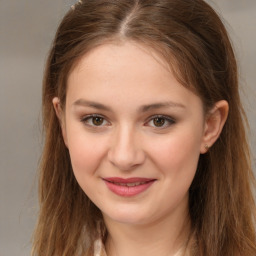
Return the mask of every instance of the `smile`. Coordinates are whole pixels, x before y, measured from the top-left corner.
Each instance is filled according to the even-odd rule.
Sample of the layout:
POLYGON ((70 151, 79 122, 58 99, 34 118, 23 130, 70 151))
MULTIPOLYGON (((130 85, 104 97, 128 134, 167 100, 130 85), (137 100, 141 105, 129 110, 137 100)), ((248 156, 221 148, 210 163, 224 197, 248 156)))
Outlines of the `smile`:
POLYGON ((142 182, 128 183, 122 183, 112 182, 112 183, 120 186, 124 186, 131 187, 145 184, 146 183, 148 182, 142 182))
POLYGON ((103 180, 107 186, 109 190, 117 195, 125 197, 128 197, 135 196, 143 192, 149 188, 156 180, 157 179, 139 178, 133 178, 125 179, 116 177, 112 177, 110 178, 104 178, 103 180))

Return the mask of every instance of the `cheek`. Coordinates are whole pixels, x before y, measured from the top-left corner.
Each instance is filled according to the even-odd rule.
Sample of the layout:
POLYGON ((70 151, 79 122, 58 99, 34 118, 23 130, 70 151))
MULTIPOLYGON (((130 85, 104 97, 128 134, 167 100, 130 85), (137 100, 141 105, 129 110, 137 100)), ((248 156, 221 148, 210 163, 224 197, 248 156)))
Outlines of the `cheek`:
POLYGON ((105 155, 107 142, 105 142, 103 136, 101 140, 101 138, 97 138, 95 134, 91 135, 83 131, 77 130, 70 130, 68 133, 68 146, 72 165, 73 169, 75 175, 89 175, 94 173, 97 169, 102 159, 105 155), (70 133, 73 136, 69 136, 70 133))
POLYGON ((193 174, 196 170, 199 157, 200 153, 200 148, 201 142, 200 135, 197 136, 198 132, 196 133, 191 132, 187 132, 180 130, 181 131, 166 136, 157 140, 149 146, 151 152, 150 154, 152 159, 159 168, 164 172, 170 172, 174 175, 187 175, 189 172, 193 174))
POLYGON ((160 198, 165 198, 164 204, 166 205, 166 210, 174 209, 183 202, 187 202, 187 198, 189 189, 193 180, 197 169, 198 161, 200 154, 200 141, 199 137, 193 136, 189 133, 182 132, 180 133, 175 133, 175 136, 170 136, 164 139, 160 140, 151 147, 151 158, 158 170, 160 174, 163 181, 163 192, 160 196, 160 198))

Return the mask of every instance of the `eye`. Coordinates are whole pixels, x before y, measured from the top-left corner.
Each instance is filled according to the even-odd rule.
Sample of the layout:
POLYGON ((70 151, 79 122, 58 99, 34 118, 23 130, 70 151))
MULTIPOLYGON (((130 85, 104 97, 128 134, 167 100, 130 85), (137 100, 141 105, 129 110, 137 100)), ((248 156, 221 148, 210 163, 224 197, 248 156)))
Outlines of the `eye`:
POLYGON ((170 117, 166 116, 159 115, 151 117, 149 121, 146 124, 153 127, 158 128, 166 128, 175 123, 174 119, 170 117))
POLYGON ((84 117, 81 119, 81 123, 82 122, 87 125, 90 126, 99 127, 109 125, 109 122, 103 117, 99 115, 89 115, 84 117))

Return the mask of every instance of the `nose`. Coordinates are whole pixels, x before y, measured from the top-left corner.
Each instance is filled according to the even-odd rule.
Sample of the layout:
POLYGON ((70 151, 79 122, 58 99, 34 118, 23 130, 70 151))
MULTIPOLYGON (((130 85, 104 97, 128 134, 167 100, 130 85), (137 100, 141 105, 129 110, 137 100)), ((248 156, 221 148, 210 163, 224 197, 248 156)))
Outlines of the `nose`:
POLYGON ((108 155, 108 160, 116 167, 120 170, 125 171, 133 170, 136 167, 142 164, 145 160, 145 153, 143 149, 141 141, 138 135, 134 129, 130 128, 126 125, 117 130, 111 138, 111 144, 109 148, 108 155))

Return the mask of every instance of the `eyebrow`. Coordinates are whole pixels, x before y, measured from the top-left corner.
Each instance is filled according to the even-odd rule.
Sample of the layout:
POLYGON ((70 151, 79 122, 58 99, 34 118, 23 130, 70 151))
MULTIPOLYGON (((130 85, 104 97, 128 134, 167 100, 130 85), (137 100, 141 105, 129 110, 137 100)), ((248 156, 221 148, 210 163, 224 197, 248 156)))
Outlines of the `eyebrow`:
POLYGON ((140 112, 146 112, 150 110, 158 109, 163 108, 170 108, 168 107, 177 108, 185 108, 185 106, 183 104, 171 101, 166 102, 156 103, 155 103, 141 106, 139 109, 140 112))
POLYGON ((74 106, 78 106, 91 107, 96 109, 103 110, 111 112, 112 110, 111 108, 104 105, 103 104, 92 101, 88 101, 83 99, 79 99, 73 103, 74 106))
MULTIPOLYGON (((151 110, 161 109, 162 108, 170 108, 168 107, 175 108, 187 108, 183 104, 171 101, 166 101, 168 102, 162 102, 144 105, 140 106, 138 110, 138 112, 147 112, 151 110)), ((86 99, 79 99, 73 103, 74 106, 78 106, 91 107, 96 109, 103 110, 110 112, 113 112, 111 108, 107 106, 97 102, 85 100, 86 99)))

